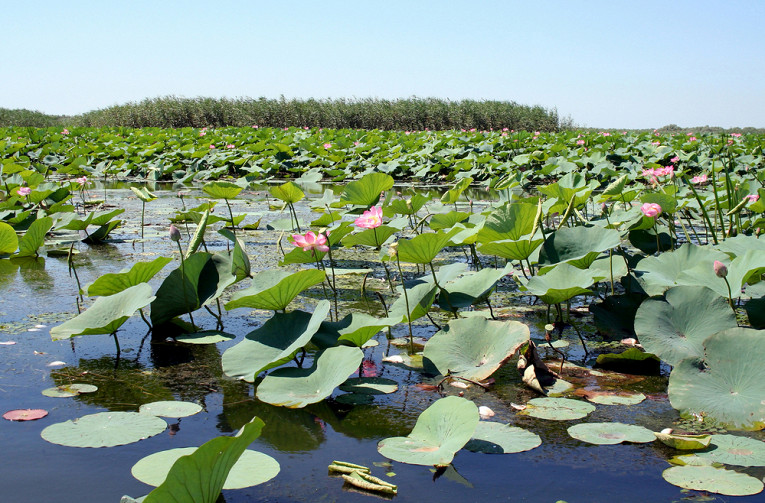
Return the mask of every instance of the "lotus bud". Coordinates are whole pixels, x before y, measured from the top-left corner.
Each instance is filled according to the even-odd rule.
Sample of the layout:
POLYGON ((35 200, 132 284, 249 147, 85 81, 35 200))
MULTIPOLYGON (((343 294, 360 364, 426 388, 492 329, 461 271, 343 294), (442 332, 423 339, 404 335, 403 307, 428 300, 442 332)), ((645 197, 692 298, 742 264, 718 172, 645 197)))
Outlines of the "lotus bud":
POLYGON ((178 228, 171 224, 170 228, 169 229, 169 235, 171 240, 175 242, 177 242, 181 240, 181 234, 178 228))
POLYGON ((728 270, 725 264, 721 262, 716 260, 713 266, 716 276, 723 278, 727 277, 728 271, 728 270))

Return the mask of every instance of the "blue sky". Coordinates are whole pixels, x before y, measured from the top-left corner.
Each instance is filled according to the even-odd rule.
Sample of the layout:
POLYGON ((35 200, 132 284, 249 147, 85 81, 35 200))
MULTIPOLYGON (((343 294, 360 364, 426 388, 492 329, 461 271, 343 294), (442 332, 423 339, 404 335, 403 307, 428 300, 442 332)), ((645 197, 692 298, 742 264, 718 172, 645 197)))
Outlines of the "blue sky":
POLYGON ((42 1, 5 3, 3 28, 0 33, 0 107, 32 109, 54 114, 72 114, 160 95, 228 97, 347 98, 404 98, 409 96, 506 100, 552 108, 582 126, 606 128, 653 128, 673 123, 683 126, 765 126, 765 2, 756 0, 719 2, 705 1, 419 1, 171 1, 42 1))

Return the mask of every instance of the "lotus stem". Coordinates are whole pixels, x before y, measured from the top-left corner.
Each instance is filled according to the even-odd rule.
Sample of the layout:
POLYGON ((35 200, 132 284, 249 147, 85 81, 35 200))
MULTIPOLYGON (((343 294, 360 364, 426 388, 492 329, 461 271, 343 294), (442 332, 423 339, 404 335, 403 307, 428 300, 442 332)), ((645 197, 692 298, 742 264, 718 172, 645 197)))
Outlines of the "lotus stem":
POLYGON ((400 276, 401 283, 406 305, 407 317, 408 328, 410 340, 410 343, 413 347, 413 333, 411 319, 411 313, 409 304, 407 291, 405 285, 404 277, 399 258, 397 253, 396 255, 396 259, 400 276))
MULTIPOLYGON (((189 306, 187 294, 186 280, 185 273, 185 264, 184 255, 180 241, 176 241, 178 246, 181 260, 181 278, 182 286, 184 301, 184 305, 187 310, 189 306)), ((188 313, 192 326, 196 330, 195 322, 194 324, 193 316, 191 310, 188 313)))
POLYGON ((145 238, 144 237, 144 226, 145 206, 145 201, 142 200, 142 205, 141 224, 141 239, 145 238))
MULTIPOLYGON (((228 199, 224 199, 225 202, 227 206, 229 212, 232 230, 232 232, 236 237, 236 227, 234 221, 232 210, 228 199)), ((228 247, 228 242, 227 245, 228 247)))

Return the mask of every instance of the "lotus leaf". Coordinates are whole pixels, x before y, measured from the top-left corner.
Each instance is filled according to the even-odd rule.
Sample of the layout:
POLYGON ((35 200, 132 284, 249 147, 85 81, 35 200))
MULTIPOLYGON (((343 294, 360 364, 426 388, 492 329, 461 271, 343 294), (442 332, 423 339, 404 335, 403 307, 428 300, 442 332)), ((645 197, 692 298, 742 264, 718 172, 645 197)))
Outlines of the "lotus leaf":
POLYGON ((236 336, 221 331, 209 330, 210 331, 205 331, 190 333, 185 333, 175 336, 175 341, 189 344, 212 344, 229 341, 235 339, 236 336))
POLYGON ((19 246, 19 242, 18 237, 14 229, 6 223, 0 221, 0 255, 10 255, 16 252, 19 246))
MULTIPOLYGON (((274 478, 280 472, 280 465, 274 458, 258 451, 249 450, 244 451, 229 472, 222 489, 228 490, 245 488, 261 484, 274 478)), ((165 481, 171 468, 179 458, 193 454, 197 451, 197 447, 187 447, 167 450, 158 452, 145 457, 140 460, 131 468, 131 472, 134 477, 145 484, 157 487, 165 481)))
POLYGON ((162 433, 167 427, 167 423, 158 417, 134 412, 103 412, 87 415, 77 419, 51 425, 45 428, 41 433, 42 438, 51 443, 73 447, 109 447, 132 443, 162 433))
POLYGON ((724 464, 749 467, 754 466, 765 466, 765 442, 751 438, 737 435, 727 434, 716 434, 711 436, 710 449, 705 451, 695 453, 696 456, 712 462, 724 463, 724 464))
POLYGON ((506 240, 517 241, 531 233, 533 229, 537 217, 538 209, 537 205, 526 203, 509 203, 495 210, 487 217, 482 229, 478 235, 478 241, 484 244, 506 240))
MULTIPOLYGON (((406 296, 400 286, 396 290, 401 292, 390 308, 390 319, 405 322, 408 318, 412 321, 426 315, 434 301, 438 290, 434 283, 432 275, 427 275, 406 283, 406 296)), ((447 283, 467 270, 467 264, 456 262, 440 268, 436 273, 439 284, 447 283)))
POLYGON ((762 331, 743 328, 732 328, 713 335, 704 341, 704 354, 702 359, 688 358, 681 361, 671 372, 668 389, 670 403, 685 416, 695 413, 702 413, 731 429, 762 429, 765 425, 765 382, 762 378, 762 357, 765 353, 765 338, 762 331))
POLYGON ((611 340, 618 340, 635 336, 634 327, 635 315, 639 307, 646 297, 641 294, 629 294, 607 296, 602 302, 589 305, 589 310, 593 315, 594 321, 599 333, 606 336, 611 340))
POLYGON ((18 256, 37 256, 39 248, 43 245, 45 236, 49 230, 53 227, 53 219, 49 217, 37 218, 30 226, 20 240, 19 245, 18 256))
POLYGON ((313 314, 298 310, 288 313, 276 313, 260 327, 246 335, 244 340, 224 352, 221 360, 224 373, 228 376, 252 382, 260 372, 288 362, 294 353, 309 342, 329 312, 330 306, 329 301, 323 300, 316 307, 313 314))
POLYGON ((166 265, 173 260, 167 257, 159 257, 150 262, 138 262, 128 269, 124 269, 118 273, 112 273, 106 274, 100 277, 86 288, 89 296, 106 296, 114 294, 141 283, 147 283, 151 279, 166 265))
POLYGON ((373 395, 388 394, 396 392, 398 388, 397 382, 390 379, 375 377, 364 377, 360 378, 351 378, 347 380, 343 384, 339 386, 339 390, 354 393, 373 395))
POLYGON ((638 308, 635 318, 635 332, 640 342, 647 352, 655 354, 672 366, 677 365, 683 358, 700 358, 703 354, 703 341, 711 335, 729 328, 737 327, 736 317, 730 308, 727 299, 721 297, 715 292, 705 287, 691 286, 680 286, 667 289, 664 299, 647 299, 638 308))
POLYGON ((763 490, 763 482, 752 476, 730 470, 708 466, 674 466, 663 471, 662 477, 668 482, 676 486, 697 491, 704 491, 731 496, 743 496, 757 494, 763 490))
POLYGON ((153 201, 158 197, 151 192, 145 187, 138 188, 130 186, 130 190, 144 203, 153 201))
POLYGON ((576 227, 566 227, 559 229, 548 235, 541 247, 539 258, 539 264, 543 267, 565 262, 582 269, 589 267, 602 252, 620 246, 620 235, 618 231, 595 226, 578 226, 576 227))
MULTIPOLYGON (((742 296, 742 287, 749 282, 756 283, 765 271, 765 254, 760 250, 751 249, 730 261, 726 258, 721 260, 728 268, 727 280, 731 287, 731 294, 734 299, 742 296)), ((720 295, 727 298, 729 294, 727 285, 723 279, 716 277, 714 267, 705 263, 689 268, 678 275, 677 284, 704 285, 714 290, 720 295)))
POLYGON ((420 414, 412 431, 408 436, 386 438, 378 443, 378 450, 381 455, 393 460, 409 464, 442 466, 450 464, 457 451, 464 447, 474 434, 479 421, 478 410, 474 403, 463 398, 451 396, 437 400, 420 414))
POLYGON ((238 194, 244 189, 235 183, 223 181, 216 181, 205 184, 202 188, 203 191, 211 197, 218 199, 235 199, 238 194))
POLYGON ((369 229, 345 236, 342 240, 343 245, 346 247, 357 245, 369 246, 375 248, 379 248, 392 236, 400 229, 387 225, 382 225, 373 229, 369 229))
POLYGON ((180 457, 170 469, 164 482, 145 497, 144 503, 164 503, 170 501, 180 501, 198 503, 215 503, 233 467, 248 446, 259 436, 264 424, 259 418, 255 417, 241 429, 236 437, 217 437, 205 443, 189 455, 180 457))
POLYGON ((641 426, 631 425, 615 422, 609 423, 582 423, 571 426, 567 430, 570 436, 579 440, 593 444, 604 445, 609 445, 618 444, 623 442, 642 443, 649 443, 656 440, 654 433, 650 430, 641 426))
POLYGON ((391 176, 384 173, 376 172, 365 174, 360 180, 348 183, 344 188, 340 203, 344 205, 347 204, 355 205, 367 208, 376 204, 379 200, 380 194, 392 188, 394 180, 391 176))
POLYGON ((546 304, 557 304, 565 301, 577 295, 591 293, 588 288, 596 281, 602 280, 603 276, 595 276, 589 270, 581 269, 569 264, 563 263, 558 265, 553 269, 545 274, 532 277, 526 282, 525 287, 530 293, 537 296, 546 304))
POLYGON ((42 394, 46 396, 60 398, 64 398, 76 396, 82 393, 91 393, 98 390, 97 386, 86 384, 75 383, 75 384, 55 386, 55 387, 48 388, 42 391, 42 394))
POLYGON ((525 429, 496 422, 479 421, 474 434, 470 441, 465 445, 465 449, 474 452, 479 452, 491 454, 507 454, 527 451, 535 448, 542 444, 541 438, 537 435, 525 429))
POLYGON ((503 240, 494 241, 482 244, 478 249, 481 253, 498 256, 510 260, 524 260, 530 257, 543 241, 543 239, 537 239, 503 240))
POLYGON ((583 401, 564 398, 554 398, 547 397, 530 399, 525 410, 519 411, 519 415, 526 415, 542 419, 557 420, 571 420, 583 418, 596 409, 594 406, 588 403, 583 401))
POLYGON ((362 312, 354 312, 347 315, 341 320, 337 322, 322 322, 320 327, 313 337, 312 342, 322 349, 340 344, 344 341, 358 347, 362 347, 384 328, 394 325, 400 321, 390 318, 379 319, 362 312))
POLYGON ((284 310, 295 297, 303 291, 322 282, 325 277, 324 271, 313 269, 304 270, 293 273, 283 270, 274 269, 263 271, 255 275, 249 288, 237 292, 232 296, 232 300, 225 304, 225 308, 229 310, 241 307, 246 307, 258 309, 284 310))
POLYGON ((410 239, 404 239, 399 241, 398 252, 398 257, 401 262, 424 264, 431 263, 442 249, 446 246, 452 236, 459 232, 459 229, 455 228, 446 231, 439 231, 432 233, 427 233, 421 234, 410 239))
MULTIPOLYGON (((669 288, 681 284, 678 279, 684 271, 694 268, 699 270, 706 269, 713 271, 714 260, 726 261, 728 256, 721 252, 714 250, 709 247, 702 247, 686 243, 676 250, 663 253, 656 257, 647 257, 640 261, 635 268, 634 272, 643 290, 650 296, 662 295, 669 288)), ((717 281, 724 283, 721 279, 716 278, 717 281)), ((702 286, 712 286, 707 284, 702 286)))
POLYGON ((505 268, 499 269, 486 268, 476 272, 472 272, 462 276, 461 278, 442 284, 438 296, 438 304, 442 309, 455 312, 459 309, 468 307, 479 302, 485 301, 493 290, 497 282, 504 277, 512 272, 513 268, 509 263, 505 268))
POLYGON ((660 371, 660 360, 656 355, 645 352, 635 347, 631 347, 620 353, 607 353, 598 355, 595 366, 606 369, 629 374, 648 375, 658 375, 660 371))
POLYGON ((89 309, 70 320, 50 330, 52 341, 65 339, 80 335, 109 334, 116 332, 128 318, 138 310, 148 305, 156 298, 151 295, 153 289, 146 283, 141 283, 116 294, 104 297, 99 297, 89 309))
POLYGON ((363 358, 362 349, 342 346, 325 349, 315 359, 312 367, 307 369, 297 368, 281 368, 274 371, 261 382, 257 389, 257 396, 260 400, 270 404, 294 408, 299 408, 322 400, 330 395, 336 387, 343 383, 359 366, 363 358))
POLYGON ((641 393, 625 393, 621 394, 613 393, 593 393, 586 396, 587 400, 597 404, 608 405, 634 405, 640 403, 646 399, 645 395, 641 393))
POLYGON ((529 328, 520 322, 512 321, 492 321, 479 317, 471 317, 451 321, 430 339, 425 347, 424 354, 425 361, 432 363, 442 375, 453 375, 479 381, 487 378, 493 373, 506 361, 517 352, 520 347, 529 340, 529 328))
POLYGON ((159 401, 144 404, 139 407, 139 412, 145 414, 162 417, 177 418, 187 417, 198 413, 203 410, 200 405, 192 402, 174 401, 159 401))

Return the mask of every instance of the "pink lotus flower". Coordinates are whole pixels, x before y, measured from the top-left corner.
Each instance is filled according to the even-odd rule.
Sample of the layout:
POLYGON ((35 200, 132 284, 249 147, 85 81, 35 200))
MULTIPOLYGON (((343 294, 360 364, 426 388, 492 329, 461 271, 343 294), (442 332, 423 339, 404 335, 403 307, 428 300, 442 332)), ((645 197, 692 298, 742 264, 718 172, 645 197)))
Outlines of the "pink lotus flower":
POLYGON ((200 131, 199 136, 201 137, 206 135, 206 132, 204 131, 200 131))
POLYGON ((88 180, 86 176, 82 176, 84 177, 76 178, 75 181, 77 183, 84 187, 87 184, 88 180))
POLYGON ((234 149, 235 147, 235 145, 233 144, 230 144, 226 145, 226 148, 229 149, 234 149))
POLYGON ((71 133, 67 130, 69 129, 64 129, 61 134, 65 135, 69 135, 71 133))
POLYGON ((27 187, 19 187, 17 191, 17 194, 20 196, 28 196, 31 192, 32 191, 31 188, 27 187))
MULTIPOLYGON (((759 199, 759 195, 755 194, 751 194, 744 197, 750 200, 749 201, 753 203, 758 201, 759 199)), ((19 190, 21 190, 20 188, 19 190)))
POLYGON ((673 164, 675 164, 680 161, 679 156, 674 156, 674 157, 670 159, 670 162, 673 164))
POLYGON ((731 136, 734 137, 738 138, 742 136, 742 134, 740 133, 731 133, 731 136))
POLYGON ((661 214, 662 210, 661 206, 657 203, 645 203, 641 206, 641 210, 644 215, 648 217, 655 217, 661 214))
POLYGON ((216 148, 214 144, 210 144, 209 147, 210 149, 214 149, 216 148))
POLYGON ((327 246, 327 238, 322 234, 316 235, 313 231, 309 231, 304 235, 296 234, 292 235, 295 246, 301 247, 305 251, 317 250, 323 252, 329 251, 329 246, 327 246))
POLYGON ((354 146, 359 146, 360 144, 360 142, 359 141, 355 141, 354 144, 354 146))
POLYGON ((330 149, 332 147, 331 143, 326 143, 322 146, 326 149, 330 149))
POLYGON ((369 229, 373 229, 378 227, 382 225, 382 207, 376 206, 366 211, 359 217, 354 221, 355 225, 361 228, 369 229))
POLYGON ((724 278, 727 276, 728 272, 727 266, 723 263, 719 261, 715 260, 713 266, 714 271, 717 277, 724 278))
POLYGON ((576 144, 579 145, 583 145, 585 144, 585 140, 580 140, 582 139, 578 140, 577 140, 576 144))
POLYGON ((706 183, 708 178, 706 174, 702 174, 702 175, 695 176, 690 180, 694 184, 701 184, 706 183))

